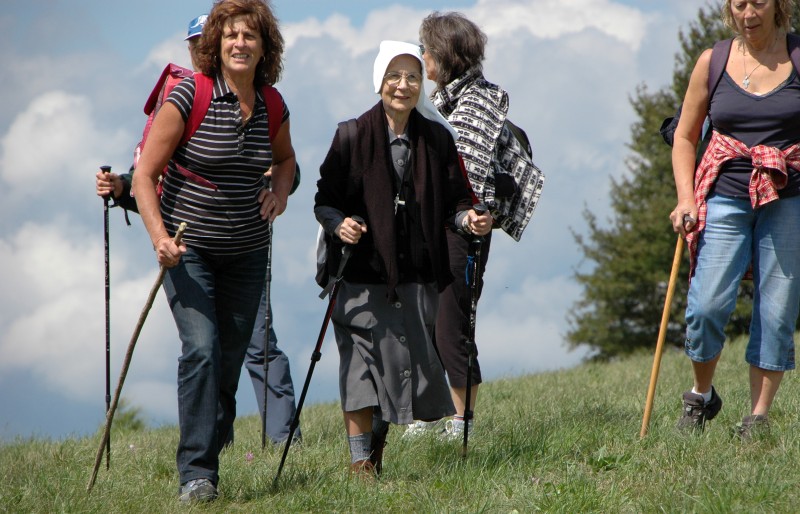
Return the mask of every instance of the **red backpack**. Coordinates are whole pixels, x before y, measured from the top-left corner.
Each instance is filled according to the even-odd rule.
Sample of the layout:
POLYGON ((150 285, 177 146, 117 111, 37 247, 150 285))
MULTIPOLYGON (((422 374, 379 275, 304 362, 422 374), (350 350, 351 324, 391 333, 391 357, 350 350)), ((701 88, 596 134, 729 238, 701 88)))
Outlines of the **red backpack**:
MULTIPOLYGON (((213 93, 213 79, 201 73, 196 73, 186 68, 171 63, 166 66, 154 87, 144 106, 144 113, 148 115, 148 119, 143 130, 142 138, 134 150, 134 161, 133 166, 135 170, 146 141, 155 116, 174 87, 185 78, 194 77, 196 88, 191 110, 179 145, 185 145, 197 130, 205 117, 211 102, 213 93)), ((262 95, 265 101, 268 116, 270 141, 274 141, 280 129, 282 118, 282 111, 283 103, 280 93, 273 87, 265 84, 262 88, 262 95)), ((176 164, 178 172, 193 181, 204 186, 216 189, 215 185, 206 179, 197 175, 184 167, 176 164)), ((165 167, 162 173, 162 179, 159 183, 157 191, 160 197, 162 190, 162 181, 169 168, 165 167)))

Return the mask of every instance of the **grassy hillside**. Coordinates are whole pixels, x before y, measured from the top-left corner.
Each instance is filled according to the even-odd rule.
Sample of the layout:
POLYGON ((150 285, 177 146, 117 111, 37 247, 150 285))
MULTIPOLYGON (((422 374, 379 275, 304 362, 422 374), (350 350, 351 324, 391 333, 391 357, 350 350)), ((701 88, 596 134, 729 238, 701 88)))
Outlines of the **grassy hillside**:
MULTIPOLYGON (((701 436, 684 436, 673 428, 681 407, 680 393, 691 385, 690 364, 681 352, 668 350, 663 359, 650 431, 644 441, 638 437, 653 354, 643 354, 608 364, 588 364, 570 370, 491 382, 482 387, 476 429, 471 437, 468 459, 460 459, 460 443, 442 443, 433 438, 411 441, 400 439, 402 428, 392 427, 385 454, 384 475, 375 485, 349 479, 346 470, 349 460, 338 404, 307 406, 303 414, 303 445, 291 450, 277 490, 270 487, 283 448, 260 449, 259 420, 253 416, 236 420, 236 446, 222 454, 220 500, 193 510, 213 512, 684 512, 797 512, 800 495, 800 440, 798 433, 800 386, 794 373, 787 374, 772 413, 772 434, 766 439, 744 444, 732 438, 732 427, 747 413, 749 398, 743 342, 728 347, 719 365, 716 386, 725 403, 722 411, 701 436)), ((178 484, 174 460, 177 434, 176 428, 113 433, 111 471, 102 466, 93 492, 85 492, 99 437, 60 441, 22 440, 0 447, 0 512, 186 512, 176 501, 178 484)))

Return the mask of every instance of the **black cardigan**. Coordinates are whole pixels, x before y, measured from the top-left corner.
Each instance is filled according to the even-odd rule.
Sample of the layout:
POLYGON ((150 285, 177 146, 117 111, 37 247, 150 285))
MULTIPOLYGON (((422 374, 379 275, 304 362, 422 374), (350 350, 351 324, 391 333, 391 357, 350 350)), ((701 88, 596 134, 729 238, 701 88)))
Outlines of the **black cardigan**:
MULTIPOLYGON (((358 283, 375 283, 377 278, 388 285, 389 301, 396 299, 395 288, 399 281, 394 210, 394 169, 392 165, 388 139, 388 126, 383 104, 380 100, 376 105, 357 119, 357 135, 351 149, 350 169, 342 169, 338 130, 335 135, 330 149, 321 167, 314 207, 328 206, 339 210, 347 216, 360 215, 365 219, 368 231, 356 246, 344 272, 345 280, 358 283), (375 268, 380 268, 381 276, 375 277, 375 268), (380 262, 374 263, 376 254, 380 262)), ((456 147, 449 132, 439 124, 426 119, 414 109, 409 118, 407 133, 411 143, 411 172, 413 176, 415 196, 420 208, 421 232, 425 237, 435 279, 441 292, 453 279, 450 271, 445 230, 445 225, 457 212, 471 208, 473 201, 469 187, 461 167, 456 147)))

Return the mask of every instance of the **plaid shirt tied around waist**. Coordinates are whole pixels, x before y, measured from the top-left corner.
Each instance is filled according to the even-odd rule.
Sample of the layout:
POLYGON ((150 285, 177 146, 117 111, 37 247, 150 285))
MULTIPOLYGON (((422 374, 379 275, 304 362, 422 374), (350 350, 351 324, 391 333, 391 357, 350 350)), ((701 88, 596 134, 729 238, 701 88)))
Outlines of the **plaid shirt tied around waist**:
POLYGON ((731 137, 723 135, 715 130, 707 149, 695 173, 695 201, 698 208, 698 218, 695 230, 687 234, 686 239, 689 248, 690 262, 690 280, 694 273, 696 263, 699 235, 705 229, 707 210, 707 196, 724 163, 735 158, 749 158, 753 166, 749 184, 749 196, 754 210, 779 198, 778 193, 788 183, 788 167, 800 171, 800 143, 793 145, 786 150, 764 145, 759 145, 749 148, 743 143, 731 137))

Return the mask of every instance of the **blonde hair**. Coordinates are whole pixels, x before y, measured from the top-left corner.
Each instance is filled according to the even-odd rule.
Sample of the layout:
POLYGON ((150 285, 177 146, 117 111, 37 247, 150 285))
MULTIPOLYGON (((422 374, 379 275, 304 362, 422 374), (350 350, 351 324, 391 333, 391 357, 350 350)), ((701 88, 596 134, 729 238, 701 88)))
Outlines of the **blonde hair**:
MULTIPOLYGON (((795 0, 773 0, 775 3, 775 17, 774 22, 777 28, 788 32, 790 27, 793 12, 794 8, 795 0)), ((732 15, 731 6, 732 0, 725 0, 722 6, 721 15, 724 24, 734 32, 738 34, 739 32, 732 15)))

